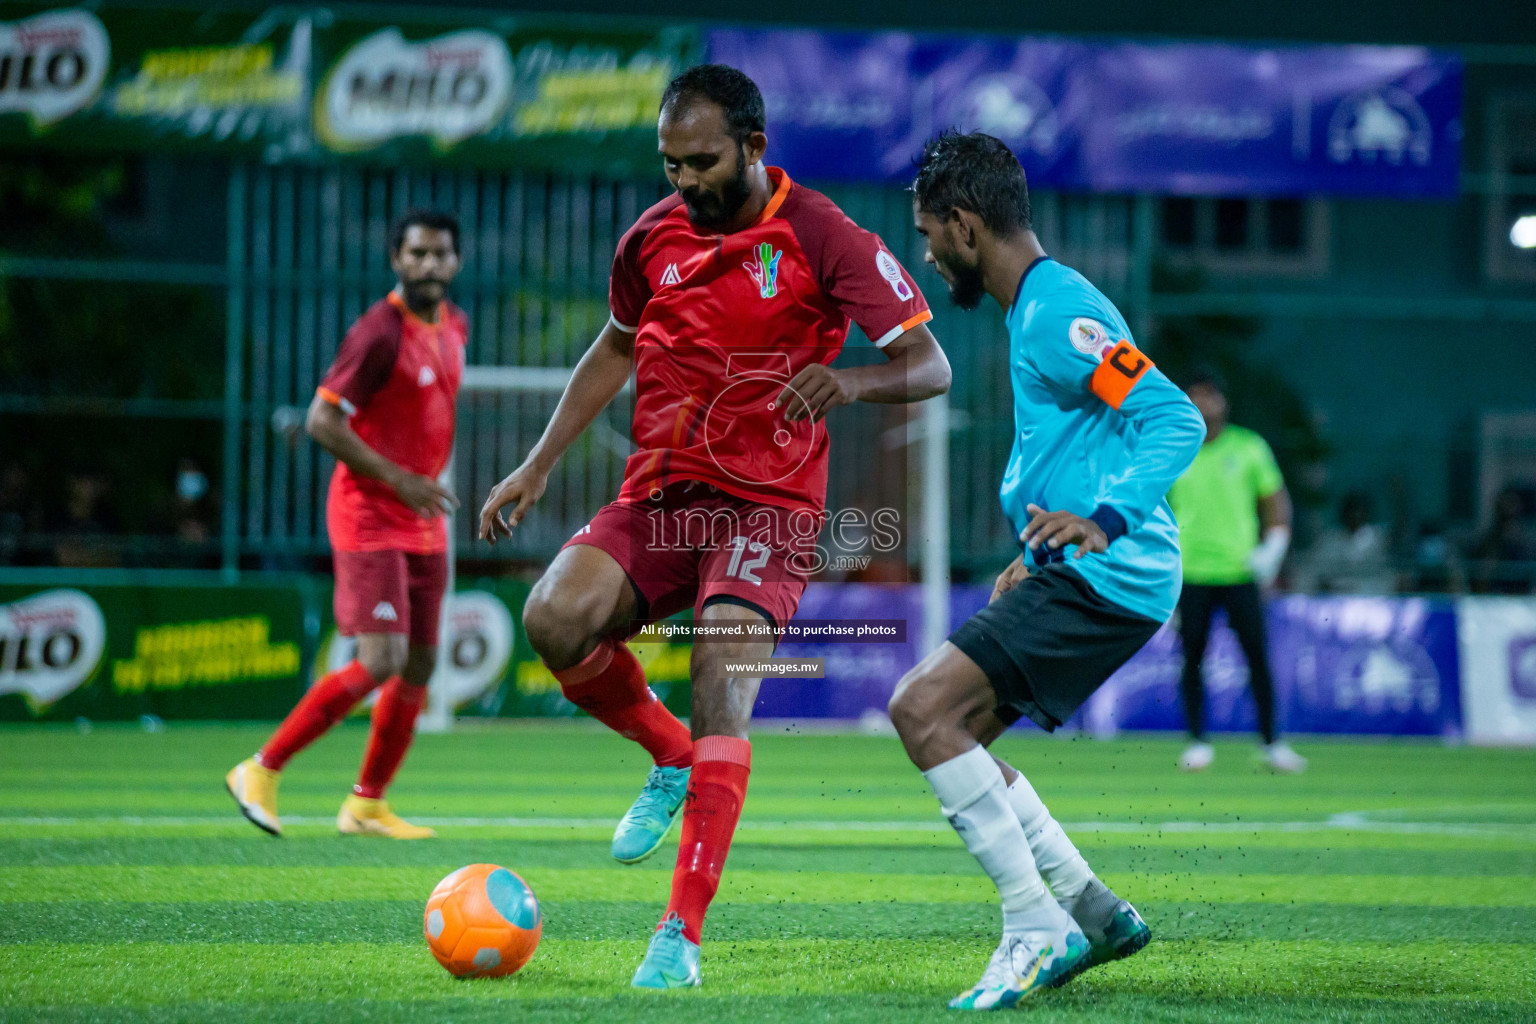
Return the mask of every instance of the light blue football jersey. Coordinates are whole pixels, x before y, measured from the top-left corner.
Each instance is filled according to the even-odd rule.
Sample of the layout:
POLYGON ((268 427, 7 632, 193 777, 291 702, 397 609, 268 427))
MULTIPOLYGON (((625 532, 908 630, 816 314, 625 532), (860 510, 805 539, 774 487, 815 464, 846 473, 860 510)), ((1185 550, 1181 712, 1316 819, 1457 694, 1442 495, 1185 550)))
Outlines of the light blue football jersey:
MULTIPOLYGON (((1123 608, 1161 622, 1172 616, 1182 585, 1177 523, 1164 495, 1197 455, 1204 437, 1204 420, 1185 394, 1135 348, 1127 324, 1113 304, 1079 273, 1045 256, 1029 266, 1006 317, 1015 425, 1013 448, 1000 490, 1001 505, 1017 536, 1029 522, 1029 503, 1049 511, 1066 510, 1086 518, 1104 506, 1123 517, 1126 530, 1103 551, 1075 559, 1076 546, 1065 547, 1065 564, 1081 573, 1098 594, 1123 608)), ((1026 562, 1039 562, 1044 550, 1026 555, 1026 562)))

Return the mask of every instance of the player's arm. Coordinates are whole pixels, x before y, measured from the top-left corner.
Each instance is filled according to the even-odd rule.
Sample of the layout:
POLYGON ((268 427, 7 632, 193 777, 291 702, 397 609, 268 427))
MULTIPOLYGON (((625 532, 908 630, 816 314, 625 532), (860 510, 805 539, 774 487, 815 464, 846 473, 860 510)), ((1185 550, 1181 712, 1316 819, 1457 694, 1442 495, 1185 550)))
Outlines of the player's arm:
POLYGON ((802 369, 777 399, 788 420, 819 419, 830 409, 857 401, 888 404, 912 403, 946 393, 950 387, 952 375, 947 358, 925 323, 921 322, 881 348, 887 358, 887 363, 834 369, 823 364, 812 364, 802 369))
POLYGON ((399 326, 370 314, 353 324, 341 342, 335 360, 323 378, 308 411, 305 425, 307 433, 356 475, 380 481, 390 486, 405 505, 422 516, 433 517, 459 506, 453 495, 431 478, 407 470, 375 451, 352 429, 349 418, 367 405, 389 380, 395 368, 400 342, 399 326))
MULTIPOLYGON (((1068 390, 1093 395, 1128 419, 1135 429, 1131 443, 1133 457, 1128 470, 1109 481, 1097 507, 1086 516, 1028 505, 1032 518, 1020 537, 1030 551, 1055 551, 1069 545, 1078 545, 1074 558, 1106 549, 1114 540, 1141 525, 1194 460, 1205 437, 1204 421, 1190 399, 1126 339, 1101 352, 1089 344, 1079 325, 1084 318, 1076 318, 1069 324, 1052 325, 1031 347, 1030 356, 1047 380, 1068 390), (1083 349, 1072 343, 1075 336, 1085 339, 1083 349)), ((1092 328, 1105 333, 1104 326, 1093 320, 1092 328)))
POLYGON ((1205 422, 1189 398, 1128 341, 1121 341, 1102 361, 1089 381, 1092 392, 1130 421, 1135 430, 1131 441, 1132 461, 1126 472, 1111 480, 1098 508, 1120 516, 1123 526, 1106 514, 1112 535, 1138 528, 1156 509, 1174 483, 1191 466, 1205 438, 1205 422))
POLYGON ((1249 564, 1261 586, 1267 587, 1273 584, 1279 573, 1291 540, 1292 516, 1292 504, 1275 460, 1267 445, 1262 448, 1256 471, 1258 477, 1256 484, 1259 495, 1256 505, 1260 526, 1261 542, 1250 555, 1249 564))
POLYGON ((380 454, 363 441, 350 426, 349 415, 342 406, 345 399, 323 387, 311 402, 305 424, 307 433, 329 453, 344 464, 356 475, 381 481, 393 489, 404 504, 420 515, 431 518, 458 507, 458 502, 451 492, 429 477, 409 471, 380 454))
POLYGON ((635 335, 610 320, 577 365, 542 436, 520 466, 493 488, 480 513, 478 537, 494 544, 498 536, 507 537, 546 490, 548 476, 567 449, 625 386, 633 367, 635 335), (502 510, 510 504, 514 507, 504 517, 502 510))

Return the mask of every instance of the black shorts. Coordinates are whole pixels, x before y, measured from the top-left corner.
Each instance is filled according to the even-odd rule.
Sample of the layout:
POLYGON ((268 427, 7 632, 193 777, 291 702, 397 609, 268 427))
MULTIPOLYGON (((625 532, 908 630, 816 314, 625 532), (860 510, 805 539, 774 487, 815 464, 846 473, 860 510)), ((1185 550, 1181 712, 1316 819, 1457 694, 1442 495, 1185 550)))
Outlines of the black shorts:
POLYGON ((983 669, 998 696, 997 717, 1010 725, 1025 715, 1048 732, 1067 721, 1092 694, 1160 629, 1160 623, 1122 608, 1097 594, 1079 573, 1058 563, 1035 572, 961 625, 948 640, 983 669))

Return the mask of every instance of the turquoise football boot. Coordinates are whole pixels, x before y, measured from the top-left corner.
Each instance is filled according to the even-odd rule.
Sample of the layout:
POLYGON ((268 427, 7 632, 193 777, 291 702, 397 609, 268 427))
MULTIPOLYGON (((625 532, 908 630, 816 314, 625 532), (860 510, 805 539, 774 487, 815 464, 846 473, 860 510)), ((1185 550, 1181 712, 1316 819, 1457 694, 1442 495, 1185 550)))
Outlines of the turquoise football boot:
POLYGON ((657 850, 670 830, 684 801, 692 768, 652 767, 642 790, 635 802, 619 823, 614 834, 611 850, 613 858, 630 865, 644 860, 657 850))
POLYGON ((1063 911, 1058 918, 1042 923, 1042 928, 1006 935, 995 951, 982 977, 976 985, 950 1002, 950 1009, 973 1010, 993 1010, 1009 1008, 1042 991, 1064 985, 1089 965, 1090 947, 1087 937, 1063 911))
POLYGON ((1095 878, 1069 906, 1064 905, 1090 942, 1090 961, 1086 966, 1091 967, 1130 956, 1147 946, 1152 938, 1152 931, 1133 906, 1113 893, 1103 882, 1095 878))
POLYGON ((687 939, 683 933, 684 923, 676 913, 668 915, 651 937, 645 958, 633 976, 632 988, 666 989, 693 987, 701 985, 700 946, 687 939))

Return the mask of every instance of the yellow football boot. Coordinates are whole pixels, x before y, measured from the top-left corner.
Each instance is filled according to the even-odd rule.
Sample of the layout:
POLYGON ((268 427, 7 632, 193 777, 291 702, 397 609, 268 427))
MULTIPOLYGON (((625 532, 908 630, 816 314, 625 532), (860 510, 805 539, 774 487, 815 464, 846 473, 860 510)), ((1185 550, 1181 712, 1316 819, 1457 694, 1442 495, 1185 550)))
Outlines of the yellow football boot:
POLYGON ((277 809, 277 791, 280 773, 263 767, 253 757, 235 766, 226 776, 226 788, 239 806, 243 815, 256 826, 274 836, 282 836, 282 828, 277 809))
POLYGON ((429 828, 410 824, 394 814, 383 799, 367 799, 354 794, 347 797, 338 813, 337 826, 340 833, 348 835, 373 835, 405 840, 423 839, 435 837, 435 831, 429 828))

